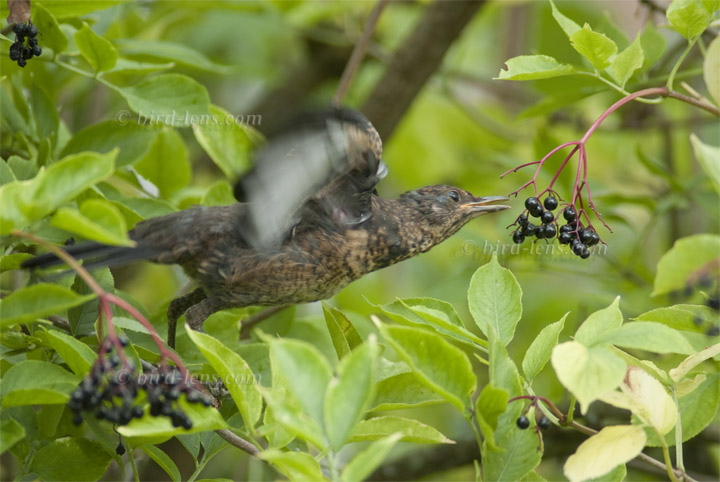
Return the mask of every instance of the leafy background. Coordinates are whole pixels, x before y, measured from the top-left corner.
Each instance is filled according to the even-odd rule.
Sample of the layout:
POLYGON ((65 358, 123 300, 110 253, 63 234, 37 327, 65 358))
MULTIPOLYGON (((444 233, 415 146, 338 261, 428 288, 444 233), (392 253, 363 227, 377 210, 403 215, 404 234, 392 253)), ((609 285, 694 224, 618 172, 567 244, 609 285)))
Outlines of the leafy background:
MULTIPOLYGON (((359 36, 373 2, 98 2, 33 2, 33 20, 43 34, 44 55, 21 69, 4 54, 1 58, 2 184, 28 180, 22 187, 2 191, 2 234, 21 227, 60 244, 71 236, 123 243, 125 230, 141 219, 200 204, 229 203, 232 179, 249 166, 249 153, 266 126, 282 123, 284 113, 267 101, 281 88, 292 85, 298 72, 317 68, 318 51, 341 50, 341 67, 359 36), (135 126, 136 111, 166 113, 169 109, 262 116, 261 123, 230 130, 197 127, 135 126), (53 162, 87 150, 103 154, 79 154, 52 175, 53 162), (155 185, 156 196, 145 196, 137 173, 155 185), (174 96, 169 108, 162 96, 174 96), (16 213, 21 204, 32 208, 16 213)), ((677 286, 653 297, 656 267, 662 255, 680 238, 700 233, 719 234, 720 205, 711 180, 693 156, 690 133, 712 146, 720 143, 717 120, 688 105, 669 100, 658 106, 631 104, 612 115, 589 142, 589 178, 598 206, 615 233, 599 232, 608 243, 607 252, 582 261, 555 246, 555 255, 513 254, 508 226, 521 209, 522 193, 511 211, 479 219, 427 254, 356 281, 329 302, 348 316, 363 336, 375 330, 368 316, 397 298, 430 296, 452 303, 467 326, 473 325, 466 294, 473 274, 496 250, 501 264, 512 271, 523 288, 522 317, 508 351, 518 363, 540 330, 569 312, 562 334, 566 338, 593 312, 620 296, 625 319, 680 301, 703 303, 702 293, 677 294, 677 286)), ((479 195, 504 195, 526 181, 522 172, 499 180, 499 173, 541 156, 560 143, 577 138, 618 97, 592 77, 553 78, 521 84, 495 80, 508 57, 539 52, 565 63, 582 64, 544 2, 489 2, 480 9, 384 146, 390 173, 379 189, 387 197, 427 184, 453 183, 479 195)), ((621 2, 558 2, 564 14, 612 38, 622 50, 649 21, 660 25, 649 34, 656 57, 634 82, 664 75, 687 43, 647 8, 630 0, 621 2)), ((142 307, 161 331, 168 301, 188 282, 177 268, 144 264, 102 272, 100 281, 116 287, 123 297, 142 307)), ((345 103, 359 107, 379 79, 386 61, 424 10, 422 2, 388 6, 378 23, 369 56, 354 79, 345 103)), ((319 303, 275 316, 263 325, 264 331, 311 342, 330 360, 338 360, 319 303)), ((453 440, 473 438, 459 413, 447 403, 400 412, 428 423, 453 440)), ((238 465, 236 451, 224 450, 202 474, 206 477, 258 478, 273 477, 262 464, 249 458, 238 465)), ((323 80, 299 97, 303 107, 326 105, 332 98, 340 75, 325 71, 323 80)), ((27 283, 27 274, 13 269, 25 255, 4 257, 0 286, 5 294, 27 283)), ((568 395, 551 370, 543 370, 534 383, 539 392, 560 404, 568 395)), ((697 90, 706 93, 700 74, 703 59, 696 48, 681 69, 697 90)), ((92 327, 95 307, 91 302, 67 313, 76 326, 92 327)), ((557 458, 547 456, 538 472, 551 479, 560 477, 564 451, 560 446, 557 458)), ((717 470, 718 445, 702 434, 697 442, 713 453, 710 470, 717 470)), ((474 468, 467 466, 437 478, 473 479, 474 468)), ((144 479, 159 479, 166 475, 151 463, 143 463, 144 479)), ((664 354, 652 360, 662 367, 674 367, 682 357, 664 354)), ((695 347, 720 341, 700 333, 691 341, 695 347)), ((82 292, 83 284, 67 277, 54 282, 82 292)), ((617 413, 590 412, 588 420, 613 420, 617 413)), ((173 456, 184 450, 174 441, 162 447, 173 456)), ((6 253, 18 251, 17 240, 4 240, 6 253)), ((560 190, 570 191, 570 174, 561 176, 560 190)), ((408 444, 396 448, 397 456, 419 448, 408 444)), ((2 357, 3 374, 17 361, 2 357)), ((42 347, 27 354, 28 359, 42 359, 42 347)), ((40 412, 41 419, 60 416, 49 409, 40 412)), ((5 453, 2 467, 18 467, 5 453)), ((188 462, 172 456, 184 474, 188 462)), ((481 386, 488 375, 476 366, 481 386)), ((148 448, 147 456, 156 461, 162 457, 148 448)), ((192 346, 185 334, 179 345, 192 346)), ((549 169, 542 179, 547 183, 553 174, 549 169)))

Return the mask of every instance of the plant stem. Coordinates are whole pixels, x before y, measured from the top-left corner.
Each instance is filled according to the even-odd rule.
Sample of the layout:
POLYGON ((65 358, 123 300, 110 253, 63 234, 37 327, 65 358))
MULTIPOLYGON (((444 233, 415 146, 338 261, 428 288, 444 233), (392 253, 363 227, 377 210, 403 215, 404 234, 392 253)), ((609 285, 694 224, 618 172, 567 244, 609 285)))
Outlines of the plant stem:
POLYGON ((690 42, 679 58, 673 67, 666 83, 666 87, 668 91, 672 91, 674 82, 675 76, 679 68, 683 61, 694 45, 698 37, 697 37, 690 42))
POLYGON ((573 423, 574 413, 577 401, 575 397, 573 395, 571 398, 570 404, 566 418, 566 423, 571 424, 573 423))
POLYGON ((672 482, 678 482, 674 472, 672 464, 669 453, 669 449, 666 443, 663 442, 662 447, 663 455, 665 462, 665 466, 668 474, 672 482))
POLYGON ((673 399, 678 416, 677 421, 675 425, 675 438, 676 460, 676 465, 680 470, 685 471, 683 456, 683 448, 682 444, 683 440, 682 429, 682 423, 680 415, 680 409, 676 391, 675 387, 671 387, 673 399))

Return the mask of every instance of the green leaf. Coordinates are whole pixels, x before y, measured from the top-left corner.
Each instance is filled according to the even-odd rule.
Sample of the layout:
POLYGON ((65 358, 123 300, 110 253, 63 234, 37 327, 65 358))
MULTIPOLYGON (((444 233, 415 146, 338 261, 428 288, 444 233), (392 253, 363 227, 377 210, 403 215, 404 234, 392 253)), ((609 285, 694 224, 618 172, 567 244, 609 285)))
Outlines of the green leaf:
POLYGON ((377 362, 378 352, 374 334, 364 345, 358 347, 340 361, 337 372, 337 376, 331 380, 327 388, 324 412, 326 432, 331 445, 336 449, 340 449, 347 441, 356 424, 361 420, 372 399, 375 371, 375 366, 377 362))
POLYGON ((630 45, 616 56, 611 65, 611 72, 616 81, 624 88, 628 80, 632 77, 633 73, 642 67, 644 58, 639 34, 630 45))
POLYGON ((56 284, 39 283, 18 290, 0 300, 0 310, 3 316, 0 320, 0 327, 5 328, 20 323, 28 323, 42 317, 62 311, 85 302, 95 297, 95 294, 81 296, 69 289, 56 284))
MULTIPOLYGON (((96 297, 87 302, 72 308, 68 309, 68 319, 73 336, 91 334, 95 328, 94 325, 98 317, 99 300, 96 297)), ((105 267, 91 271, 92 276, 104 290, 114 294, 114 279, 109 268, 105 267)), ((81 295, 85 295, 93 293, 82 278, 75 274, 75 279, 71 287, 75 292, 81 295)), ((123 318, 115 316, 114 319, 115 326, 124 329, 122 322, 123 318)))
POLYGON ((669 373, 670 377, 676 382, 680 381, 693 369, 701 363, 706 360, 720 354, 720 343, 707 347, 703 350, 688 357, 675 368, 670 370, 669 373))
POLYGON ((544 79, 574 74, 576 70, 572 65, 566 64, 560 64, 555 58, 545 55, 523 55, 506 60, 507 70, 501 70, 495 79, 504 80, 514 80, 518 81, 544 79))
POLYGON ((669 307, 659 308, 640 315, 636 320, 641 321, 649 321, 661 323, 671 328, 698 333, 704 333, 703 327, 699 326, 695 323, 696 319, 711 319, 713 314, 710 308, 702 305, 687 305, 681 304, 669 307))
POLYGON ((713 234, 697 234, 677 240, 672 248, 663 255, 658 264, 652 296, 664 294, 676 290, 683 290, 692 274, 717 258, 720 251, 720 236, 713 234))
POLYGON ((75 33, 74 37, 75 43, 83 57, 87 60, 95 72, 107 71, 114 67, 118 57, 118 52, 109 40, 95 34, 86 23, 75 33))
POLYGON ((252 146, 252 141, 248 133, 251 127, 237 123, 231 114, 218 106, 210 105, 209 110, 213 121, 193 124, 193 132, 198 142, 209 156, 228 178, 235 179, 250 168, 249 153, 252 146))
POLYGON ((128 425, 117 427, 117 432, 126 437, 139 437, 137 443, 130 442, 133 446, 146 441, 142 439, 159 439, 163 441, 177 435, 209 431, 228 428, 227 423, 214 407, 206 407, 200 404, 190 404, 183 397, 178 400, 179 408, 191 418, 193 425, 191 429, 187 430, 183 428, 173 427, 171 421, 168 417, 152 417, 146 412, 142 419, 133 419, 128 425))
POLYGON ((383 305, 374 305, 382 310, 389 318, 402 325, 414 327, 428 327, 440 334, 450 338, 475 347, 479 345, 485 347, 487 343, 465 328, 453 306, 446 302, 431 298, 405 298, 383 305))
MULTIPOLYGON (((720 374, 715 373, 710 375, 693 391, 678 400, 682 431, 682 442, 687 441, 695 437, 708 427, 716 416, 720 407, 720 374)), ((648 440, 647 445, 655 447, 662 445, 655 432, 647 429, 648 440)), ((665 442, 670 446, 675 445, 675 427, 665 435, 665 442)))
MULTIPOLYGON (((693 132, 690 139, 693 149, 696 158, 705 172, 711 180, 716 191, 720 192, 720 148, 703 143, 693 132)), ((720 74, 713 80, 718 83, 718 96, 720 99, 720 74)), ((720 42, 715 42, 718 46, 716 49, 719 56, 720 54, 720 42)), ((717 65, 717 68, 720 69, 720 60, 717 65)))
POLYGON ((20 269, 22 262, 33 257, 30 253, 13 253, 12 254, 6 255, 0 257, 0 273, 2 272, 20 269))
POLYGON ((483 445, 482 458, 484 466, 484 472, 485 480, 492 481, 513 481, 520 480, 540 463, 542 452, 538 450, 538 437, 532 430, 521 430, 517 428, 515 422, 520 413, 521 406, 515 403, 516 407, 506 411, 499 419, 497 429, 494 436, 497 449, 492 450, 487 440, 483 445))
POLYGON ((46 46, 52 49, 56 55, 62 52, 68 47, 68 40, 66 36, 62 31, 54 15, 41 5, 34 3, 33 6, 35 10, 32 19, 33 23, 42 34, 41 44, 43 48, 46 46))
POLYGON ((274 383, 274 387, 272 391, 261 387, 260 390, 272 414, 272 418, 281 424, 286 430, 321 449, 325 449, 327 445, 320 424, 303 412, 300 403, 292 393, 285 392, 283 388, 278 387, 278 384, 274 383))
POLYGON ((0 449, 0 454, 4 453, 19 441, 25 438, 26 432, 23 426, 14 419, 10 418, 7 418, 0 421, 0 440, 2 440, 2 446, 0 449))
POLYGON ((616 425, 604 428, 581 444, 573 455, 569 457, 564 467, 564 474, 572 482, 577 482, 605 475, 619 465, 627 463, 638 455, 644 447, 646 440, 645 433, 641 427, 629 425, 616 425))
POLYGON ((579 25, 561 13, 552 0, 550 0, 552 11, 552 15, 558 24, 563 30, 569 38, 579 30, 582 28, 579 25))
POLYGON ((230 205, 235 203, 238 201, 234 198, 233 189, 230 185, 227 180, 219 180, 211 185, 204 193, 201 199, 200 204, 204 206, 217 206, 230 205))
POLYGON ((418 378, 430 388, 455 406, 463 413, 471 407, 470 396, 477 383, 470 361, 464 352, 446 341, 438 335, 421 329, 417 329, 401 326, 393 326, 379 325, 379 329, 383 336, 391 345, 402 359, 412 367, 418 378))
POLYGON ((514 362, 510 357, 506 348, 498 338, 493 336, 491 342, 489 352, 489 379, 491 384, 496 387, 507 391, 510 397, 518 396, 523 394, 522 389, 523 384, 516 366, 514 362))
POLYGON ((114 87, 126 100, 133 111, 142 116, 150 118, 154 122, 161 122, 167 125, 176 126, 188 126, 193 123, 198 122, 209 113, 210 102, 209 95, 205 87, 186 75, 178 74, 163 74, 151 78, 131 87, 114 87))
MULTIPOLYGON (((703 65, 703 76, 707 90, 716 104, 720 104, 720 37, 716 37, 709 44, 705 57, 703 65)), ((720 190, 718 177, 720 176, 717 171, 717 167, 713 178, 716 184, 716 189, 720 190)), ((714 164, 717 166, 719 161, 716 154, 714 164)), ((710 174, 709 169, 704 166, 707 173, 710 174)), ((697 148, 695 148, 696 152, 697 157, 697 148)))
POLYGON ((231 73, 234 69, 230 66, 221 65, 210 60, 205 55, 182 44, 166 41, 158 40, 136 39, 123 39, 116 42, 124 57, 128 58, 147 59, 151 59, 175 62, 177 65, 193 69, 205 70, 213 74, 219 74, 231 73))
MULTIPOLYGON (((47 0, 42 4, 58 18, 66 18, 79 17, 98 10, 102 10, 121 3, 124 0, 64 0, 61 2, 47 0)), ((35 2, 32 6, 35 7, 35 2)))
POLYGON ((310 482, 326 480, 322 473, 319 463, 312 455, 304 452, 286 452, 275 449, 267 449, 260 454, 260 458, 274 465, 278 471, 293 481, 308 481, 310 482))
POLYGON ((381 465, 391 450, 400 439, 402 434, 392 434, 392 435, 376 441, 360 452, 346 465, 341 474, 341 480, 351 482, 359 482, 364 480, 371 475, 374 470, 381 465))
POLYGON ((173 482, 181 482, 181 475, 179 469, 173 461, 164 451, 153 445, 144 445, 140 447, 146 455, 150 458, 168 474, 173 482))
POLYGON ((352 349, 358 346, 362 343, 362 339, 354 326, 347 317, 342 312, 323 301, 322 306, 325 321, 334 347, 339 359, 341 359, 350 353, 352 349))
POLYGON ((37 132, 39 138, 53 138, 57 133, 60 122, 58 111, 57 103, 52 100, 46 91, 35 82, 32 83, 30 94, 30 100, 36 122, 37 132))
POLYGON ((417 420, 394 416, 382 416, 361 421, 354 429, 350 441, 353 442, 377 440, 389 435, 396 433, 401 434, 401 440, 414 443, 442 443, 451 444, 455 442, 445 436, 433 427, 422 423, 417 420))
POLYGON ((242 358, 213 337, 197 331, 188 329, 186 331, 189 337, 200 350, 216 372, 223 380, 225 386, 230 393, 242 416, 246 427, 251 430, 260 418, 262 407, 262 398, 252 371, 242 358))
POLYGON ((601 71, 610 65, 610 59, 617 51, 617 45, 605 35, 593 31, 587 23, 583 28, 577 31, 570 36, 571 46, 591 63, 596 70, 601 71))
POLYGON ((176 64, 172 62, 166 63, 155 63, 141 62, 130 60, 123 58, 119 58, 113 68, 105 74, 105 77, 114 76, 111 78, 116 78, 116 76, 125 76, 144 75, 173 68, 176 64))
POLYGON ((669 353, 690 354, 694 352, 693 348, 685 337, 684 337, 674 329, 660 323, 637 321, 635 322, 627 323, 618 328, 606 332, 599 343, 607 343, 626 348, 640 349, 656 353, 669 353))
POLYGON ((479 428, 491 450, 497 450, 494 433, 497 427, 499 416, 503 414, 507 408, 509 396, 506 390, 495 387, 488 383, 482 390, 476 401, 475 408, 475 415, 479 428))
POLYGON ((89 371, 96 357, 96 353, 87 345, 83 343, 71 336, 56 330, 46 330, 48 340, 53 348, 76 375, 85 376, 89 371))
MULTIPOLYGON (((104 153, 111 151, 117 147, 119 151, 116 162, 118 168, 131 164, 142 158, 148 151, 158 133, 157 129, 141 125, 126 118, 111 120, 90 125, 77 133, 70 139, 63 149, 62 154, 64 156, 84 151, 93 151, 104 153)), ((129 117, 129 112, 123 111, 129 117)))
POLYGON ((10 367, 3 377, 2 390, 2 408, 27 405, 62 404, 67 402, 70 393, 79 383, 80 379, 57 365, 39 360, 24 360, 10 367))
POLYGON ((556 346, 553 351, 551 359, 552 365, 560 381, 577 399, 581 405, 582 413, 586 413, 590 404, 603 394, 618 387, 626 374, 626 363, 606 347, 598 346, 588 347, 577 341, 570 341, 556 346))
POLYGON ((117 155, 117 149, 105 154, 88 152, 67 156, 50 166, 35 179, 36 184, 26 215, 31 219, 38 219, 51 212, 61 205, 78 195, 90 186, 112 175, 114 168, 114 162, 117 155))
POLYGON ((60 208, 52 218, 50 222, 51 226, 65 230, 85 238, 105 244, 121 246, 134 246, 134 242, 128 238, 126 222, 119 209, 109 202, 102 199, 88 199, 80 205, 79 211, 71 208, 60 208))
POLYGON ((85 481, 98 480, 108 468, 112 459, 99 442, 77 437, 64 437, 55 440, 37 450, 34 455, 29 470, 37 475, 41 480, 85 481))
POLYGON ((611 304, 606 308, 597 311, 593 313, 585 320, 577 331, 575 336, 575 340, 589 347, 601 343, 606 333, 621 326, 623 321, 623 316, 619 308, 619 302, 620 298, 618 295, 611 304))
POLYGON ((440 403, 444 400, 419 381, 414 373, 402 373, 387 378, 377 383, 376 390, 376 396, 372 404, 372 410, 377 411, 383 411, 405 409, 414 406, 421 406, 440 403))
POLYGON ((187 149, 183 140, 175 129, 166 128, 159 132, 148 152, 135 165, 136 172, 154 184, 159 190, 161 195, 166 198, 188 184, 192 175, 187 149))
POLYGON ((657 31, 652 23, 653 22, 648 22, 640 36, 640 41, 644 58, 642 70, 645 71, 652 67, 663 55, 666 49, 667 42, 664 36, 657 31))
POLYGON ((667 19, 675 30, 689 40, 694 38, 703 32, 710 25, 710 17, 701 3, 697 0, 673 0, 666 10, 667 19))
POLYGON ((491 261, 479 268, 472 277, 468 291, 468 302, 470 311, 476 323, 488 338, 491 329, 503 344, 507 345, 513 338, 516 326, 522 315, 522 291, 514 275, 508 270, 499 265, 497 255, 494 251, 491 261))
POLYGON ((550 359, 554 347, 558 342, 559 336, 564 327, 565 321, 569 313, 566 313, 560 320, 544 327, 533 341, 525 354, 522 364, 522 368, 526 378, 529 382, 537 376, 550 359))
POLYGON ((270 345, 270 355, 273 372, 281 376, 289 390, 295 395, 307 414, 321 426, 324 422, 324 405, 326 390, 332 376, 331 370, 327 361, 317 348, 305 342, 290 339, 280 340, 265 336, 265 341, 270 345))

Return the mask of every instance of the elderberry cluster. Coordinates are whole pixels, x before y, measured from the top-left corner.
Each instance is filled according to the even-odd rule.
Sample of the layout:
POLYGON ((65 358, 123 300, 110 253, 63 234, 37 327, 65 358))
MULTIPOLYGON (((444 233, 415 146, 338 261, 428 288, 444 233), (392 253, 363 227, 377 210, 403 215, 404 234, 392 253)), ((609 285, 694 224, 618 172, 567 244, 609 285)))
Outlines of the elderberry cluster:
POLYGON ((590 255, 590 248, 600 242, 600 237, 591 226, 584 227, 579 218, 573 205, 569 205, 561 212, 566 224, 559 225, 560 215, 556 216, 553 212, 559 205, 558 199, 550 194, 542 202, 536 197, 530 197, 525 200, 525 206, 527 214, 523 213, 515 220, 518 227, 512 234, 513 243, 522 244, 527 237, 533 236, 537 239, 554 239, 557 235, 558 243, 565 245, 570 245, 572 253, 586 260, 590 255), (535 218, 539 218, 540 224, 536 225, 529 220, 528 215, 535 218))
MULTIPOLYGON (((177 370, 160 370, 140 375, 131 361, 127 360, 123 362, 118 354, 113 354, 114 345, 106 342, 101 349, 101 353, 88 375, 72 393, 68 405, 73 412, 73 422, 78 425, 83 422, 83 412, 92 412, 98 420, 105 420, 118 425, 127 425, 133 418, 142 418, 144 414, 144 406, 136 403, 139 391, 143 390, 150 405, 150 416, 165 416, 170 418, 173 426, 188 429, 192 428, 192 420, 176 405, 183 392, 188 403, 200 403, 209 407, 212 403, 211 397, 203 393, 184 381, 177 370)), ((128 342, 127 338, 120 336, 120 346, 126 346, 128 342)))
MULTIPOLYGON (((527 429, 530 425, 530 421, 526 415, 522 415, 516 420, 516 425, 522 430, 527 429)), ((545 430, 551 427, 551 423, 549 419, 543 415, 537 421, 537 425, 541 430, 545 430)))
POLYGON ((34 56, 39 57, 43 50, 39 47, 37 38, 38 32, 37 27, 31 23, 18 23, 13 26, 13 31, 16 35, 15 42, 11 44, 9 51, 9 56, 11 60, 16 61, 20 67, 25 67, 28 60, 34 56), (27 38, 27 44, 24 42, 27 38))

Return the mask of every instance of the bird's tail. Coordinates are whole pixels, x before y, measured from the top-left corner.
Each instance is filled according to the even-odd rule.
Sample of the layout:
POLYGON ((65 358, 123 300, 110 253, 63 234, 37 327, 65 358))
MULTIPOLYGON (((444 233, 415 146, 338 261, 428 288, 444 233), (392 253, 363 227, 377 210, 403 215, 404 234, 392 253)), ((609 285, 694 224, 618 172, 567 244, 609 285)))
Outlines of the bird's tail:
MULTIPOLYGON (((87 242, 63 248, 66 252, 76 259, 82 260, 85 268, 90 269, 101 267, 110 267, 124 265, 136 261, 153 257, 157 253, 151 248, 141 245, 135 247, 117 246, 112 246, 94 242, 87 242)), ((43 269, 62 264, 62 260, 52 253, 45 253, 24 261, 21 265, 22 268, 33 269, 43 269)))

